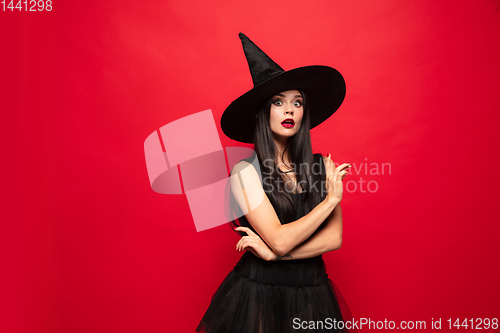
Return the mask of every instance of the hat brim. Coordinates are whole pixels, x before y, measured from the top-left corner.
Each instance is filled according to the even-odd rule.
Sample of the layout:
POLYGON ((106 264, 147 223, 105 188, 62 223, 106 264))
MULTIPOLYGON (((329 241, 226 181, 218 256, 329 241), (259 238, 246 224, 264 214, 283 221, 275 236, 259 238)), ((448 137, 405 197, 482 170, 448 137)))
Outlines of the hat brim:
POLYGON ((342 76, 336 69, 326 66, 306 66, 283 72, 269 79, 258 85, 235 100, 226 108, 221 118, 221 126, 224 133, 230 138, 234 140, 246 143, 253 143, 253 139, 255 124, 255 115, 261 103, 270 97, 280 92, 290 90, 303 90, 307 95, 307 101, 310 114, 310 124, 311 129, 315 127, 330 117, 341 105, 345 97, 346 89, 345 82, 342 76))

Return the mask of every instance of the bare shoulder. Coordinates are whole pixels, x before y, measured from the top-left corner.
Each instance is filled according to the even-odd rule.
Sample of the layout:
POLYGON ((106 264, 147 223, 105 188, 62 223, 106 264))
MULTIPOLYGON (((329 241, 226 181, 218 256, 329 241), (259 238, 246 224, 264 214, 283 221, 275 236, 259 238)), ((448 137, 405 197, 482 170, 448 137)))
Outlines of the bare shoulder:
POLYGON ((262 186, 259 174, 253 164, 243 160, 239 162, 235 165, 231 171, 231 181, 232 185, 239 185, 237 186, 243 188, 250 186, 262 186))
POLYGON ((239 161, 233 168, 231 172, 230 181, 231 191, 239 206, 249 222, 257 231, 260 235, 262 229, 259 229, 259 220, 268 221, 265 217, 273 217, 272 214, 274 211, 265 193, 258 173, 254 165, 246 161, 239 161))
POLYGON ((247 171, 251 171, 252 170, 256 172, 254 166, 250 163, 246 161, 242 160, 243 161, 240 161, 236 164, 234 166, 232 170, 231 171, 231 175, 234 175, 241 172, 246 169, 249 168, 247 171))

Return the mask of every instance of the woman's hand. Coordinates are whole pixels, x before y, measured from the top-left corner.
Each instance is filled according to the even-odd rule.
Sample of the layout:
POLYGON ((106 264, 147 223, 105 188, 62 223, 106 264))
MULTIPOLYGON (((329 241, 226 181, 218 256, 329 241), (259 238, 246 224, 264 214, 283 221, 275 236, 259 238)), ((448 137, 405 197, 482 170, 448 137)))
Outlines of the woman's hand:
POLYGON ((236 246, 236 251, 242 251, 247 250, 253 253, 254 255, 267 261, 273 260, 277 256, 267 245, 261 238, 250 229, 246 227, 238 227, 234 230, 246 232, 247 236, 242 236, 236 246))
POLYGON ((326 169, 326 185, 327 195, 325 200, 335 205, 341 202, 343 194, 343 185, 342 181, 348 172, 348 168, 352 166, 348 163, 342 164, 335 168, 333 161, 331 159, 330 153, 324 160, 326 169))

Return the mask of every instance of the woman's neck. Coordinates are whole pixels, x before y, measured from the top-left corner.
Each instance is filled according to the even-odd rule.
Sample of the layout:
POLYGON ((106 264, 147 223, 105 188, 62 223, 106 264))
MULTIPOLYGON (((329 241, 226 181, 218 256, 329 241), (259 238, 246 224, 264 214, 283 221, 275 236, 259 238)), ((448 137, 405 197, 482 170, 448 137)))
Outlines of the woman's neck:
POLYGON ((287 138, 284 138, 281 140, 275 138, 274 140, 278 153, 275 159, 276 164, 278 167, 283 164, 288 165, 290 165, 289 153, 288 149, 287 152, 286 150, 284 156, 283 153, 284 149, 285 151, 287 140, 287 138))

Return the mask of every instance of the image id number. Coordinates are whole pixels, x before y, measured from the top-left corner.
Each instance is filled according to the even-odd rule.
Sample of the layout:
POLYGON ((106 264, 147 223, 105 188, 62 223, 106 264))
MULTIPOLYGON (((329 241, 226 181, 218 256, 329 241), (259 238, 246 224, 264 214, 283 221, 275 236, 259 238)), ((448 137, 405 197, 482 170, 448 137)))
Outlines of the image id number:
POLYGON ((16 2, 13 0, 9 1, 1 0, 3 11, 9 11, 7 10, 14 11, 16 10, 21 11, 52 11, 52 0, 23 0, 25 1, 20 0, 16 2))

